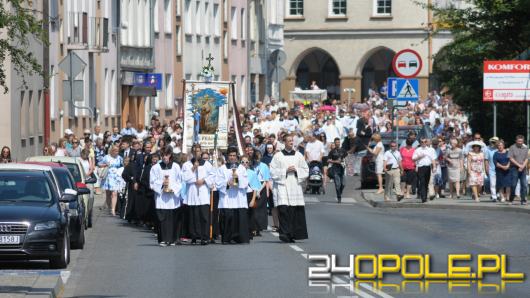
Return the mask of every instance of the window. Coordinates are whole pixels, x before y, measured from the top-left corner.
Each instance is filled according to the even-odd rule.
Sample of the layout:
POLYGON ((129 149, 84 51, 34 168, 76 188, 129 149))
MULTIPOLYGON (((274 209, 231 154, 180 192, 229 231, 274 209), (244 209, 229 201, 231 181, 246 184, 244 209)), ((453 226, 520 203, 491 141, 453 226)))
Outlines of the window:
POLYGON ((175 3, 176 7, 176 15, 179 16, 181 15, 181 0, 177 0, 175 1, 176 5, 175 3))
POLYGON ((196 22, 195 27, 195 33, 198 35, 202 34, 201 33, 201 27, 202 23, 201 18, 201 3, 202 2, 198 1, 196 3, 196 11, 195 18, 196 22))
POLYGON ((241 39, 244 40, 246 39, 246 12, 244 8, 242 8, 241 11, 241 39))
POLYGON ((247 106, 246 101, 246 78, 243 74, 241 77, 241 82, 240 80, 241 86, 241 95, 240 93, 241 103, 245 106, 247 106))
POLYGON ((303 11, 304 1, 302 0, 288 0, 288 10, 287 14, 290 16, 303 16, 303 11))
POLYGON ((154 13, 154 31, 155 33, 159 33, 159 1, 161 0, 154 0, 154 9, 153 7, 154 13))
POLYGON ((28 102, 28 112, 29 122, 29 126, 27 131, 29 136, 34 136, 35 132, 34 128, 35 124, 35 100, 33 97, 33 91, 31 90, 29 91, 28 102))
POLYGON ((181 56, 182 54, 182 31, 181 26, 177 25, 176 28, 177 37, 176 35, 177 48, 177 56, 181 56))
POLYGON ((384 15, 388 16, 391 15, 392 0, 374 0, 374 14, 377 15, 384 15))
POLYGON ((204 33, 206 36, 210 35, 210 22, 209 7, 209 3, 205 2, 204 5, 204 33))
POLYGON ((185 34, 192 34, 192 17, 191 6, 191 2, 190 0, 186 0, 185 5, 185 34))
POLYGON ((218 4, 214 4, 213 9, 214 31, 214 35, 217 37, 221 36, 220 35, 220 29, 221 27, 219 15, 219 6, 218 4))
POLYGON ((25 98, 25 92, 21 90, 20 96, 20 100, 19 125, 21 133, 21 138, 26 138, 28 133, 27 132, 27 126, 28 122, 27 115, 28 115, 27 108, 27 101, 25 98))
POLYGON ((170 3, 172 2, 169 0, 164 0, 164 30, 166 34, 170 34, 172 33, 171 31, 172 25, 171 20, 172 13, 170 3))
POLYGON ((237 11, 236 7, 232 7, 231 10, 231 25, 230 23, 231 31, 231 39, 233 40, 237 40, 238 37, 237 32, 238 31, 237 24, 237 11))
POLYGON ((228 59, 228 38, 226 30, 223 34, 223 57, 224 59, 228 59))
POLYGON ((173 79, 171 74, 166 74, 166 93, 165 91, 166 99, 166 103, 165 107, 170 110, 173 106, 173 79))
POLYGON ((228 20, 228 2, 227 0, 223 0, 223 16, 224 22, 227 22, 228 20))
MULTIPOLYGON (((145 2, 145 6, 146 8, 144 12, 144 19, 143 21, 145 25, 143 26, 144 30, 144 40, 143 42, 144 46, 149 47, 151 46, 151 30, 150 32, 151 17, 150 10, 148 9, 150 6, 150 2, 151 1, 147 0, 145 2)), ((154 19, 154 23, 157 23, 158 19, 154 19)))
POLYGON ((54 65, 51 65, 50 74, 50 115, 51 119, 55 119, 56 117, 55 111, 56 109, 56 101, 55 96, 56 98, 56 77, 54 73, 55 69, 54 65))
POLYGON ((117 80, 115 70, 112 70, 111 73, 111 79, 110 84, 111 82, 111 89, 110 87, 111 92, 110 97, 111 97, 110 110, 111 115, 117 115, 117 89, 116 91, 117 80))
POLYGON ((346 5, 347 1, 345 0, 329 0, 330 7, 329 14, 331 16, 345 16, 346 14, 346 5))
POLYGON ((104 102, 105 104, 104 109, 104 113, 105 115, 109 115, 110 95, 110 78, 108 70, 108 68, 105 68, 104 71, 104 102))

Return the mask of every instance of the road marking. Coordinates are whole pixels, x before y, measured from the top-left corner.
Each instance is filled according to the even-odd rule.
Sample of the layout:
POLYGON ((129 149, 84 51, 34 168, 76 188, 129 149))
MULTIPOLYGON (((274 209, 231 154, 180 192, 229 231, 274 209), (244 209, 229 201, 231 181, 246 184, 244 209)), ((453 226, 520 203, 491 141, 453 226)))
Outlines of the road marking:
POLYGON ((64 284, 66 284, 71 274, 71 272, 69 271, 61 271, 60 275, 62 280, 64 284))
POLYGON ((312 197, 306 196, 305 198, 305 202, 314 203, 318 203, 319 201, 320 200, 316 197, 312 197))
POLYGON ((298 246, 293 244, 289 245, 292 249, 298 252, 303 252, 304 250, 298 246))
POLYGON ((300 253, 302 254, 300 255, 306 259, 308 258, 308 254, 304 253, 300 253))
POLYGON ((364 298, 375 298, 375 297, 361 290, 356 288, 355 285, 352 284, 353 281, 346 281, 343 279, 337 276, 333 276, 331 280, 335 283, 342 284, 350 284, 350 291, 353 295, 353 292, 357 295, 364 298))
POLYGON ((279 237, 279 234, 276 232, 271 232, 272 235, 276 237, 279 237))
POLYGON ((373 287, 367 284, 360 283, 359 285, 364 288, 369 290, 380 296, 384 298, 394 298, 393 296, 389 295, 378 289, 374 289, 373 287))

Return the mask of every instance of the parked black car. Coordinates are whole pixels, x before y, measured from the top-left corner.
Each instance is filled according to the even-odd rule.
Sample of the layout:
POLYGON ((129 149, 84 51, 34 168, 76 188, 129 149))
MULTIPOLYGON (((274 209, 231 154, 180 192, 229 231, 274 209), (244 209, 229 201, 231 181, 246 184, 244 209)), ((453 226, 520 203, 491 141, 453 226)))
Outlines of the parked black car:
POLYGON ((69 219, 67 214, 60 206, 61 202, 68 203, 78 199, 75 195, 65 194, 61 196, 55 187, 52 174, 49 167, 20 164, 18 169, 13 169, 13 165, 7 168, 0 164, 0 259, 48 259, 52 268, 66 268, 70 258, 70 239, 68 229, 69 219))
POLYGON ((69 169, 64 165, 60 163, 46 162, 23 162, 29 164, 33 164, 47 166, 51 167, 51 169, 57 182, 59 193, 61 195, 68 193, 78 196, 78 199, 67 204, 66 209, 69 219, 69 230, 71 242, 71 247, 74 249, 83 249, 85 242, 85 231, 86 227, 84 217, 85 219, 85 208, 81 196, 86 194, 90 194, 90 190, 85 187, 77 187, 73 177, 69 169))
MULTIPOLYGON (((391 141, 396 140, 399 135, 399 142, 398 146, 400 146, 401 142, 406 139, 409 132, 414 131, 417 136, 417 140, 424 138, 432 139, 434 135, 430 126, 421 126, 417 125, 415 126, 400 126, 398 131, 394 127, 394 131, 388 133, 381 133, 382 142, 386 151, 389 147, 391 141)), ((364 189, 372 188, 376 187, 377 183, 377 177, 375 171, 375 162, 371 153, 367 151, 367 155, 363 157, 361 164, 361 188, 364 189)), ((372 148, 376 144, 371 144, 372 148)), ((384 174, 383 179, 384 181, 384 174)))

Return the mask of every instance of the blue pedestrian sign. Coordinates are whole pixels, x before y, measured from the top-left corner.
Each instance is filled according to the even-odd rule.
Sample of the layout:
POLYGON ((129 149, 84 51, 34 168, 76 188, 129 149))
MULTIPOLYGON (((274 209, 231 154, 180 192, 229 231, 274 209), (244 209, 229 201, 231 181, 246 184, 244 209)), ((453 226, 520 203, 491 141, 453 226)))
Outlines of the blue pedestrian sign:
POLYGON ((395 100, 400 101, 417 101, 419 97, 419 84, 418 79, 400 79, 402 78, 396 80, 395 89, 391 92, 395 92, 395 100))
POLYGON ((387 78, 387 97, 390 99, 395 99, 397 94, 397 80, 399 80, 399 78, 394 77, 391 77, 387 78))

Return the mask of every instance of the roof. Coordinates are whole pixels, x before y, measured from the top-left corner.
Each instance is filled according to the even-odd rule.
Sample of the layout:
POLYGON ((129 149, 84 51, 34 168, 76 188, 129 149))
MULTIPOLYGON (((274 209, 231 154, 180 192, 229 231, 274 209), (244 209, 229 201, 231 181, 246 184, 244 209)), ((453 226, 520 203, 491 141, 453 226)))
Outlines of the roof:
POLYGON ((5 164, 0 164, 0 170, 21 170, 42 171, 50 171, 52 170, 50 166, 40 165, 31 164, 17 163, 7 163, 5 164))
POLYGON ((78 159, 77 157, 54 156, 33 156, 27 158, 26 161, 46 162, 52 162, 71 163, 77 163, 78 159))
POLYGON ((19 162, 22 164, 32 164, 37 165, 48 166, 54 168, 66 168, 66 167, 63 163, 49 162, 31 161, 27 161, 23 162, 19 162))

